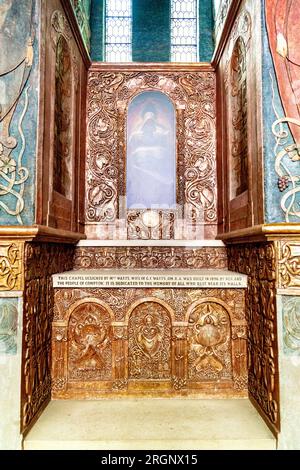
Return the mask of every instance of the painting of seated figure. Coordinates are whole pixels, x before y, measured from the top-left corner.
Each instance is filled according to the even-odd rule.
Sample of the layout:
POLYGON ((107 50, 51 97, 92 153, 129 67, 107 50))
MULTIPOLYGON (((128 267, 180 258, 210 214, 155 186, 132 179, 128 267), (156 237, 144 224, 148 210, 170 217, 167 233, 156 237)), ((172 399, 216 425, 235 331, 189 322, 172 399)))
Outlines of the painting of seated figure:
POLYGON ((147 91, 136 96, 131 102, 128 108, 127 125, 127 156, 126 183, 127 209, 138 208, 162 208, 166 209, 173 207, 176 203, 176 177, 175 112, 173 104, 165 94, 155 91, 147 91))

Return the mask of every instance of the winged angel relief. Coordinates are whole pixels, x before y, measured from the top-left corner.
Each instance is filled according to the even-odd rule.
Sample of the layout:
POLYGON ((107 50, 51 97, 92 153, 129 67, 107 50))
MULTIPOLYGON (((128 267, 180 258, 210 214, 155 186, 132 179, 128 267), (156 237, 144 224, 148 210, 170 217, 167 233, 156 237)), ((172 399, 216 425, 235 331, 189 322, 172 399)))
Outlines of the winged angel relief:
POLYGON ((33 58, 33 37, 31 29, 31 21, 33 4, 32 0, 20 0, 16 3, 12 0, 0 1, 0 126, 0 217, 3 216, 3 211, 10 216, 16 217, 19 224, 23 224, 21 216, 24 207, 24 195, 25 183, 29 176, 28 169, 23 166, 22 161, 25 152, 26 142, 22 126, 24 117, 28 108, 28 81, 32 66, 33 58), (14 121, 14 117, 21 94, 24 98, 20 106, 22 107, 14 121), (15 138, 18 132, 20 139, 15 138))
MULTIPOLYGON (((296 222, 300 217, 300 204, 299 200, 300 186, 300 174, 295 174, 298 166, 292 163, 300 161, 300 51, 299 46, 300 0, 266 0, 266 16, 270 47, 273 58, 281 99, 285 113, 285 117, 281 118, 276 111, 273 102, 273 106, 277 119, 273 124, 272 130, 276 143, 274 150, 275 156, 275 169, 278 176, 278 186, 280 191, 284 193, 281 200, 281 207, 285 215, 286 222, 296 222), (290 132, 294 142, 290 142, 290 132)), ((274 83, 273 85, 273 99, 274 97, 274 83)))

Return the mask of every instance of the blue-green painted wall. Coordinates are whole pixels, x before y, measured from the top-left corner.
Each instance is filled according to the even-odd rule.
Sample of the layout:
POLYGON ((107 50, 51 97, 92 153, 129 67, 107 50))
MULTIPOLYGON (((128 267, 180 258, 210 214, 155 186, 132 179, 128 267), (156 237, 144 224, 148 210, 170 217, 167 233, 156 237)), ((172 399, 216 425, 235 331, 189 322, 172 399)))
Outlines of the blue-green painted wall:
POLYGON ((295 189, 290 181, 284 190, 280 191, 278 185, 279 179, 278 168, 282 175, 289 177, 293 177, 300 181, 299 172, 299 161, 292 158, 295 152, 289 152, 288 149, 292 147, 294 143, 292 135, 288 126, 285 122, 278 124, 273 128, 274 123, 279 119, 284 119, 285 115, 280 96, 272 56, 270 50, 265 17, 265 6, 263 1, 261 6, 262 18, 262 37, 263 45, 262 68, 263 132, 264 172, 265 214, 265 223, 277 223, 286 222, 299 223, 300 217, 300 199, 299 184, 295 182, 295 189), (282 138, 276 138, 275 132, 282 130, 282 138))
POLYGON ((199 0, 199 8, 198 13, 199 23, 198 21, 199 29, 198 28, 199 33, 198 35, 199 41, 199 60, 203 62, 210 62, 214 51, 214 9, 213 0, 199 0))
MULTIPOLYGON (((144 62, 168 62, 170 59, 170 0, 132 0, 132 11, 133 19, 132 34, 132 53, 133 61, 144 62)), ((213 0, 199 0, 199 61, 210 61, 213 55, 214 45, 213 33, 214 27, 213 0)), ((105 27, 104 29, 105 17, 105 0, 92 0, 90 24, 91 28, 91 58, 95 61, 101 61, 105 60, 104 47, 105 27)))
POLYGON ((1 46, 0 61, 0 104, 2 109, 0 119, 0 225, 32 225, 35 221, 35 197, 36 153, 38 110, 39 76, 39 27, 40 21, 39 2, 35 0, 20 0, 16 2, 5 0, 1 2, 2 14, 2 23, 0 27, 0 42, 1 46), (9 124, 8 139, 5 135, 5 126, 9 124), (11 118, 7 120, 9 110, 13 111, 11 118), (27 45, 33 42, 33 48, 27 45))
POLYGON ((104 25, 105 7, 104 0, 92 0, 91 5, 90 21, 91 35, 91 49, 90 51, 92 61, 104 61, 104 31, 105 33, 104 25))
POLYGON ((132 0, 133 29, 132 32, 132 53, 133 61, 142 62, 166 62, 170 60, 170 0, 132 0))

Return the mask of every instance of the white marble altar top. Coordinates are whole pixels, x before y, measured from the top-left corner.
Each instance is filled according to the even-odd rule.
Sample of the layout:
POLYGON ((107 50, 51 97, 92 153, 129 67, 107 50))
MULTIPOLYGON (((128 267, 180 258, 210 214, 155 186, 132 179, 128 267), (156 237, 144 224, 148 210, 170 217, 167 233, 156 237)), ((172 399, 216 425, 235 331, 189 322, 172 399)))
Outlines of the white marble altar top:
POLYGON ((152 246, 163 247, 193 247, 197 248, 206 247, 223 247, 226 245, 220 240, 95 240, 90 239, 78 241, 77 247, 90 247, 94 246, 109 247, 137 247, 135 246, 144 247, 152 246))
POLYGON ((226 270, 217 270, 213 269, 209 270, 173 269, 136 269, 124 270, 112 269, 92 270, 75 270, 56 274, 52 276, 54 288, 131 288, 129 287, 142 288, 247 288, 247 276, 242 274, 226 270))

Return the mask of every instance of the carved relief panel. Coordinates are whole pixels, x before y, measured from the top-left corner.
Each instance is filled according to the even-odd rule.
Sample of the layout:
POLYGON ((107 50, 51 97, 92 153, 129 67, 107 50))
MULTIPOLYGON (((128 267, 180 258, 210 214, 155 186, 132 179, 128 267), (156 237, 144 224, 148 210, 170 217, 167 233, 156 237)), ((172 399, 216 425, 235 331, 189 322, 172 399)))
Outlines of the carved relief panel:
POLYGON ((82 381, 91 380, 106 380, 111 378, 112 370, 112 349, 110 317, 108 312, 101 306, 94 303, 89 303, 78 306, 72 313, 69 321, 68 334, 68 370, 69 380, 78 380, 82 381))
POLYGON ((236 42, 232 53, 231 64, 231 118, 232 134, 231 149, 230 172, 230 199, 234 199, 248 189, 248 136, 247 127, 248 123, 247 118, 248 111, 247 102, 247 81, 246 50, 244 40, 240 36, 236 42))
MULTIPOLYGON (((88 90, 88 153, 86 173, 87 190, 86 195, 86 229, 88 236, 104 238, 166 238, 214 238, 217 220, 216 207, 215 121, 215 76, 212 69, 205 70, 195 67, 185 73, 179 69, 160 66, 159 71, 147 72, 138 65, 132 66, 130 72, 121 66, 115 66, 113 71, 107 72, 105 66, 96 65, 89 72, 88 90), (176 121, 176 198, 167 198, 163 207, 149 209, 143 198, 135 203, 140 203, 140 209, 126 210, 126 195, 130 203, 133 189, 127 187, 132 180, 130 175, 126 174, 126 151, 131 153, 131 137, 127 134, 131 129, 132 118, 137 121, 136 126, 142 126, 137 110, 133 117, 128 113, 129 106, 144 93, 165 96, 174 110, 176 121), (174 199, 177 204, 170 204, 174 199), (182 233, 184 228, 188 233, 182 233), (202 236, 198 236, 201 229, 202 236)), ((167 128, 162 114, 158 116, 153 102, 149 109, 144 126, 151 127, 151 118, 156 127, 157 133, 163 135, 167 128)), ((152 179, 157 172, 152 152, 152 157, 143 163, 152 179)), ((155 180, 158 185, 157 193, 164 194, 165 186, 160 177, 155 180)), ((144 184, 143 191, 148 190, 147 180, 140 175, 138 185, 144 184)), ((144 142, 140 149, 140 157, 144 158, 145 147, 144 142)), ((157 146, 156 152, 161 152, 161 147, 157 146)), ((133 169, 128 164, 127 172, 133 169)), ((165 161, 165 151, 161 155, 165 161)), ((161 141, 165 144, 166 135, 161 141)), ((141 135, 134 133, 140 139, 141 135)), ((133 162, 135 168, 137 160, 133 162)))
POLYGON ((189 350, 188 354, 189 372, 189 379, 194 380, 208 380, 225 379, 230 380, 232 376, 230 319, 227 311, 220 305, 216 303, 199 303, 192 311, 189 316, 189 331, 188 336, 189 350))
POLYGON ((245 313, 245 293, 243 289, 180 289, 104 288, 100 289, 56 289, 52 339, 52 394, 54 398, 95 398, 104 396, 150 394, 155 396, 183 394, 213 394, 219 396, 245 396, 247 389, 247 339, 245 313))
POLYGON ((222 38, 222 52, 218 59, 217 70, 218 84, 220 92, 218 103, 220 115, 220 125, 218 131, 218 149, 219 187, 223 186, 223 196, 219 199, 220 213, 220 219, 224 219, 224 231, 228 232, 263 223, 264 218, 263 187, 263 164, 261 140, 262 125, 261 102, 261 7, 260 2, 253 2, 249 0, 244 0, 237 9, 233 24, 228 36, 222 38), (263 195, 258 199, 257 194, 263 195))
POLYGON ((54 0, 45 3, 45 14, 43 18, 45 31, 45 35, 48 39, 43 50, 44 55, 42 65, 44 75, 41 85, 41 93, 44 105, 42 122, 44 130, 41 140, 43 147, 41 154, 43 158, 39 161, 41 178, 37 182, 39 186, 38 200, 37 223, 65 230, 78 231, 78 224, 81 218, 78 214, 80 202, 83 197, 84 181, 80 170, 85 154, 84 148, 85 140, 84 120, 81 119, 85 111, 85 77, 86 73, 84 61, 77 44, 70 23, 59 0, 54 0))
POLYGON ((135 308, 131 314, 128 327, 129 345, 129 353, 128 357, 129 365, 129 378, 136 379, 166 379, 170 378, 171 368, 170 359, 171 361, 171 322, 168 312, 160 304, 152 302, 147 302, 139 305, 135 308))

